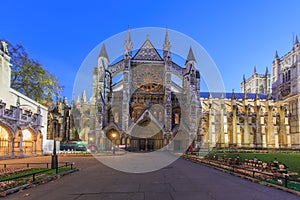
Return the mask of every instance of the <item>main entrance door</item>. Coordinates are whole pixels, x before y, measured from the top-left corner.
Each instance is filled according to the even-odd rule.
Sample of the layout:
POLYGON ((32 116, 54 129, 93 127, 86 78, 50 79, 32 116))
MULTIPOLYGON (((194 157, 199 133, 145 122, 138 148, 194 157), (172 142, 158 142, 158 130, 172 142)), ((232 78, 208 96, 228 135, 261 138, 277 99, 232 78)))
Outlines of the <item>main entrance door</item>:
POLYGON ((131 141, 129 150, 134 151, 153 151, 161 149, 163 146, 163 140, 159 138, 131 138, 130 142, 131 141))

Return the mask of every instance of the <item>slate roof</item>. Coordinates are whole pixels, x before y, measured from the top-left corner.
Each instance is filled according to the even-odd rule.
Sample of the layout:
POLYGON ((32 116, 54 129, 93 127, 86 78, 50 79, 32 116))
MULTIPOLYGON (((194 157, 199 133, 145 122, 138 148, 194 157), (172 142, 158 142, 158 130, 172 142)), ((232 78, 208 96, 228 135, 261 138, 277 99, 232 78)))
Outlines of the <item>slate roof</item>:
MULTIPOLYGON (((212 98, 220 98, 220 97, 222 93, 215 92, 209 93, 211 92, 200 92, 200 97, 203 98, 208 98, 210 93, 212 96, 212 98)), ((232 93, 233 92, 225 92, 224 94, 224 98, 229 99, 231 99, 232 93)), ((236 99, 243 99, 244 95, 244 93, 234 93, 236 97, 236 99)), ((247 93, 248 100, 249 99, 254 99, 256 94, 254 93, 247 93)), ((265 94, 258 94, 260 100, 261 99, 267 99, 267 95, 265 94)))

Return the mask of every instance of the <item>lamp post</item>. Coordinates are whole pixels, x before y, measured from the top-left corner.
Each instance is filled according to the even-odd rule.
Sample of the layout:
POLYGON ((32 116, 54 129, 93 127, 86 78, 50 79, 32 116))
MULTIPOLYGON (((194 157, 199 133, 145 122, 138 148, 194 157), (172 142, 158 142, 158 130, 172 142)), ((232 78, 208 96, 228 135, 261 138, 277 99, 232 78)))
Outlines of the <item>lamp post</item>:
POLYGON ((56 141, 55 137, 57 132, 57 127, 58 121, 56 117, 54 117, 53 122, 53 129, 52 127, 53 133, 53 150, 51 166, 52 169, 56 169, 58 166, 58 160, 56 152, 56 141))
POLYGON ((116 135, 114 132, 112 135, 113 140, 112 145, 113 143, 113 154, 115 154, 115 143, 116 139, 115 141, 116 135))

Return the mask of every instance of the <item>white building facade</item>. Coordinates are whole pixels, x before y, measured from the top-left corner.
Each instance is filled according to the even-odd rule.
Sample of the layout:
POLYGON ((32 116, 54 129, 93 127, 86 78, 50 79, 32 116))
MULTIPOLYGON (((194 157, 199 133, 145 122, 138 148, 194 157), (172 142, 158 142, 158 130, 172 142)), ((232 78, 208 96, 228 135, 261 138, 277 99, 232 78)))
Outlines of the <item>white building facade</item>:
POLYGON ((47 116, 48 112, 47 108, 10 87, 11 77, 10 58, 6 43, 1 40, 0 49, 0 157, 20 157, 38 155, 42 155, 46 151, 50 151, 52 148, 53 142, 46 140, 47 126, 47 116))

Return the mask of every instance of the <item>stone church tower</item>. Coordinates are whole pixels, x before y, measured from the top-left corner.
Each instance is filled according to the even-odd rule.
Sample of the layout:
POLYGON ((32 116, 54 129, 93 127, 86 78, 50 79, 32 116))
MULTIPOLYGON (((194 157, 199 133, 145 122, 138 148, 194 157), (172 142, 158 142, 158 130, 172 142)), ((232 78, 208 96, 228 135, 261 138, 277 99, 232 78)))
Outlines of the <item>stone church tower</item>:
POLYGON ((297 35, 296 37, 292 49, 286 54, 280 58, 278 55, 277 50, 272 64, 272 70, 273 74, 272 79, 272 94, 276 102, 281 106, 283 111, 282 115, 286 115, 289 117, 290 131, 290 135, 285 138, 286 142, 292 147, 296 148, 300 148, 300 122, 299 118, 300 114, 300 77, 300 46, 299 41, 297 35))
POLYGON ((266 70, 264 74, 258 74, 256 70, 256 67, 254 67, 254 71, 251 77, 246 80, 245 76, 243 76, 243 80, 241 84, 241 92, 254 93, 259 92, 257 93, 264 94, 269 94, 271 91, 271 86, 270 82, 271 76, 269 72, 268 73, 268 69, 266 66, 266 70))

